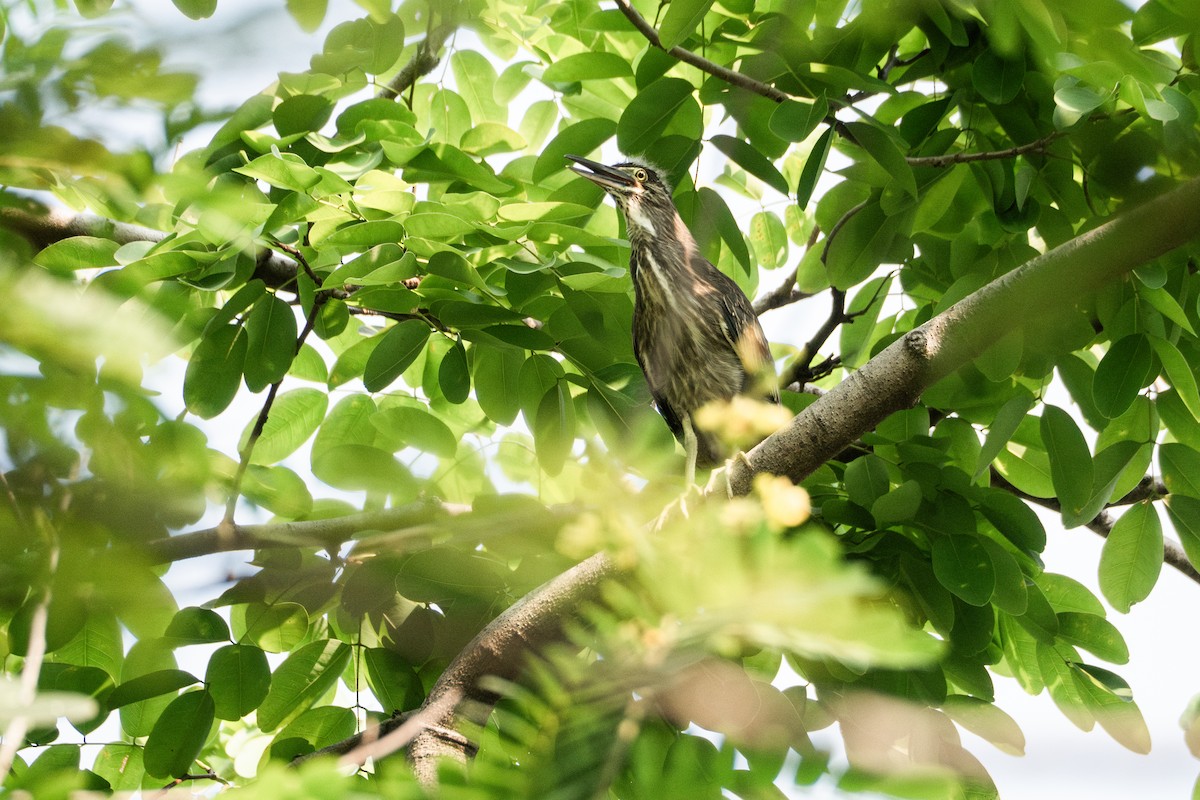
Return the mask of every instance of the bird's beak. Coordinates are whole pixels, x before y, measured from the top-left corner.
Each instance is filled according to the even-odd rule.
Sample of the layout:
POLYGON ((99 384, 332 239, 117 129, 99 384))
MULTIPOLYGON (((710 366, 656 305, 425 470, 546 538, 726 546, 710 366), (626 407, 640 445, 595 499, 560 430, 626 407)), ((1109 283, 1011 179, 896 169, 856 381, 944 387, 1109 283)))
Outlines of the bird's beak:
POLYGON ((569 167, 572 171, 590 180, 605 189, 622 190, 628 190, 636 185, 632 177, 620 170, 576 155, 565 155, 567 159, 575 163, 569 167))

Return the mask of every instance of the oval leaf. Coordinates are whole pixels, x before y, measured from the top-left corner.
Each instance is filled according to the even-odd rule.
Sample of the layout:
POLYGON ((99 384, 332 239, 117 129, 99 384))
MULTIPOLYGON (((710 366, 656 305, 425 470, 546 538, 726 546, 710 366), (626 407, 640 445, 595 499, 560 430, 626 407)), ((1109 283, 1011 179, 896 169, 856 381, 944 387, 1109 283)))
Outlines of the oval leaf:
POLYGON ((146 773, 159 778, 180 777, 188 773, 206 740, 214 720, 214 701, 208 690, 182 694, 170 703, 156 722, 144 747, 144 765, 146 773))
POLYGON ((1131 507, 1116 522, 1104 543, 1099 566, 1099 582, 1102 593, 1112 606, 1126 614, 1134 604, 1146 598, 1157 581, 1163 562, 1164 549, 1162 529, 1156 510, 1151 502, 1145 501, 1131 507))
POLYGON ((363 381, 368 391, 378 392, 390 385, 420 354, 430 334, 429 325, 418 320, 405 320, 386 331, 368 358, 363 372, 363 381))

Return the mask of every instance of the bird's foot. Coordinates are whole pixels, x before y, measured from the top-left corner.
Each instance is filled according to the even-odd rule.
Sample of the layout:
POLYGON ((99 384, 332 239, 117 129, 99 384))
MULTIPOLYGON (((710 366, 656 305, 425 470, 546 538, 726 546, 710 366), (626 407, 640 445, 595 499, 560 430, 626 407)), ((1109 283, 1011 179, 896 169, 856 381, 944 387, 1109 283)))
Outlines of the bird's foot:
POLYGON ((752 472, 753 468, 745 451, 739 451, 725 461, 724 465, 721 469, 713 471, 703 491, 703 495, 710 495, 719 490, 720 484, 724 483, 724 488, 728 499, 733 499, 735 495, 731 480, 731 471, 733 466, 739 462, 752 472))
POLYGON ((704 491, 696 484, 690 482, 681 494, 667 504, 655 520, 653 527, 653 531, 659 531, 675 518, 688 519, 690 515, 689 502, 693 498, 698 501, 704 501, 704 491))

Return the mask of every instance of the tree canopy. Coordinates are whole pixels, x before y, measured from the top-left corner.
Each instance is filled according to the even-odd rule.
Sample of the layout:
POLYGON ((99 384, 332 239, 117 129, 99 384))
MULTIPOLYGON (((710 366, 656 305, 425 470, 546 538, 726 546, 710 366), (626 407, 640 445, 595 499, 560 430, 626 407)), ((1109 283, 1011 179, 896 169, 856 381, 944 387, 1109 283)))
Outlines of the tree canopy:
MULTIPOLYGON (((132 2, 0 0, 0 632, 0 769, 5 789, 41 799, 166 787, 230 797, 769 798, 819 785, 905 797, 996 797, 997 787, 959 730, 1019 754, 1025 736, 994 699, 999 680, 1045 696, 1074 724, 1145 753, 1150 734, 1119 667, 1130 659, 1118 616, 1151 594, 1164 565, 1200 583, 1200 87, 1195 48, 1200 19, 1184 0, 1013 0, 702 0, 640 1, 356 0, 352 11, 320 0, 288 0, 286 31, 312 58, 230 109, 203 100, 203 66, 180 66, 132 2), (650 400, 630 344, 632 301, 624 223, 598 187, 565 169, 564 155, 611 156, 618 152, 658 164, 703 254, 747 291, 771 332, 788 415, 737 402, 709 416, 718 434, 748 451, 679 502, 683 458, 650 400), (1041 556, 1049 535, 1035 506, 1104 536, 1097 595, 1041 556), (171 565, 238 550, 248 563, 183 603, 171 565)), ((173 0, 181 35, 210 37, 218 0, 173 0)), ((1200 705, 1181 690, 1182 736, 1200 758, 1200 705)))

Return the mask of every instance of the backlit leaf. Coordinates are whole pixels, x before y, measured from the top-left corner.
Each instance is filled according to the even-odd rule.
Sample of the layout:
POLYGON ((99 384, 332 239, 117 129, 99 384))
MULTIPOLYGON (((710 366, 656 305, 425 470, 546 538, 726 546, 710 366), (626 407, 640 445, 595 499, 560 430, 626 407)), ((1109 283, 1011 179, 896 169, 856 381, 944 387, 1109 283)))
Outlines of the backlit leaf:
POLYGON ((1147 501, 1133 505, 1116 521, 1103 546, 1099 568, 1099 585, 1106 599, 1119 611, 1127 613, 1132 605, 1146 598, 1157 581, 1163 562, 1163 536, 1159 519, 1153 503, 1147 501))

